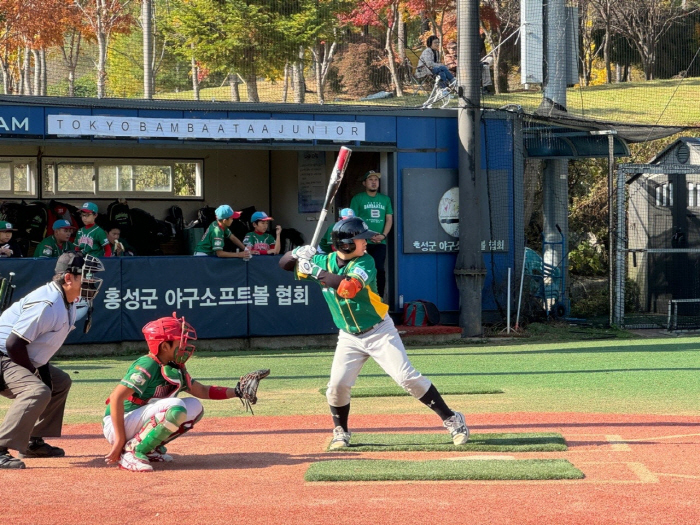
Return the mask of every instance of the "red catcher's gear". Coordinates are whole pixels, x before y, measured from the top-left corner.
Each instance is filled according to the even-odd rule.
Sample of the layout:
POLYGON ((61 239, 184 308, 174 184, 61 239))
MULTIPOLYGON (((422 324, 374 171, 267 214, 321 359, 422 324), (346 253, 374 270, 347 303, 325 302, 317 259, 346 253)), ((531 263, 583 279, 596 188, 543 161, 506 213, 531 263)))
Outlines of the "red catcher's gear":
POLYGON ((150 352, 157 356, 160 343, 166 341, 179 341, 179 347, 174 356, 174 362, 178 365, 184 364, 192 355, 195 349, 195 345, 188 345, 188 340, 197 340, 196 331, 190 324, 186 322, 184 317, 177 318, 175 311, 172 317, 164 317, 150 322, 144 326, 142 330, 149 348, 150 352))

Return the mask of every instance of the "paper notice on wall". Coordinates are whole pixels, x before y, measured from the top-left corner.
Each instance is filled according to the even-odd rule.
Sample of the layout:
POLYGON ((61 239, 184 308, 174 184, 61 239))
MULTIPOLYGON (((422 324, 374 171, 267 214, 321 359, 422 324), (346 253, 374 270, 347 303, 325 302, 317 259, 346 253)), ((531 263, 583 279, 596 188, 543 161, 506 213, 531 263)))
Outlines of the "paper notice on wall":
POLYGON ((299 213, 317 213, 321 211, 325 197, 326 185, 326 161, 325 152, 298 152, 298 209, 299 213))

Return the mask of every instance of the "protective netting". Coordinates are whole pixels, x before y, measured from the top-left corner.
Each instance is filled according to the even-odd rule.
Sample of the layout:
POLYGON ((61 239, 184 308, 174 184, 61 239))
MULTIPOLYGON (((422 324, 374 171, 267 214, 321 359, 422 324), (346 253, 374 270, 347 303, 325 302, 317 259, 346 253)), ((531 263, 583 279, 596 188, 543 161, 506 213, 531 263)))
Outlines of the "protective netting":
MULTIPOLYGON (((421 71, 422 56, 430 56, 453 71, 456 66, 457 2, 413 0, 295 0, 282 2, 267 0, 44 0, 40 2, 0 0, 3 15, 0 31, 0 63, 5 94, 279 103, 342 103, 423 107, 435 87, 433 71, 421 71), (425 45, 432 34, 438 37, 434 55, 425 45)), ((483 64, 469 74, 482 76, 484 107, 518 106, 532 114, 541 106, 547 82, 563 82, 563 92, 554 97, 554 103, 565 106, 570 114, 597 119, 659 125, 698 126, 700 119, 696 111, 700 73, 698 50, 700 18, 695 0, 579 0, 575 2, 531 0, 482 0, 480 9, 483 64), (546 5, 561 5, 554 13, 546 5)), ((451 96, 446 105, 456 107, 456 97, 451 96)), ((442 107, 444 99, 427 105, 442 107)))
POLYGON ((650 327, 661 327, 675 329, 700 329, 700 230, 696 216, 700 211, 700 173, 681 172, 670 167, 655 173, 642 173, 632 178, 628 186, 628 239, 626 252, 627 278, 625 285, 625 326, 650 327))

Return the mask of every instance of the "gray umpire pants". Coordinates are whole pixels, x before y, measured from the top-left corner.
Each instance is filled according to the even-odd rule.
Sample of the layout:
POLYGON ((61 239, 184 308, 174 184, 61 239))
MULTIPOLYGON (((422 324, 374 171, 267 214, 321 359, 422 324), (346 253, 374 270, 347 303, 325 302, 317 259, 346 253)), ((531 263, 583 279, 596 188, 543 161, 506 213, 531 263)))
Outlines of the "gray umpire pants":
POLYGON ((0 354, 0 370, 6 386, 0 393, 3 396, 13 400, 0 427, 0 447, 7 447, 22 453, 26 451, 30 437, 57 437, 61 436, 64 411, 67 398, 72 382, 69 374, 49 364, 53 386, 51 390, 36 376, 22 366, 16 364, 7 357, 0 354))

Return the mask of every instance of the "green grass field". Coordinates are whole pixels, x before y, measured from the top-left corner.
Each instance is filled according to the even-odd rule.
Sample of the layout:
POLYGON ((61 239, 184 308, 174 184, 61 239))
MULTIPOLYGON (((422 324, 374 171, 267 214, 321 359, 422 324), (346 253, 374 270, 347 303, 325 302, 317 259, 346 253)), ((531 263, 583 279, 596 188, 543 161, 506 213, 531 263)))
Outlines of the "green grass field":
MULTIPOLYGON (((644 81, 584 87, 575 86, 567 89, 567 109, 572 115, 605 120, 646 124, 700 126, 700 78, 688 78, 681 80, 677 79, 644 81)), ((541 103, 542 93, 538 91, 520 91, 511 93, 482 97, 482 104, 488 107, 499 108, 508 105, 519 105, 527 112, 533 112, 541 103)), ((427 97, 418 95, 407 89, 405 96, 365 102, 327 93, 326 102, 336 104, 353 104, 407 107, 420 107, 427 97)), ((266 103, 281 103, 282 83, 260 81, 258 87, 260 101, 266 103)), ((230 101, 230 86, 221 87, 201 89, 200 96, 201 101, 230 101)), ((192 92, 159 93, 155 98, 184 100, 193 99, 192 92)), ((245 84, 240 84, 239 88, 242 102, 248 100, 245 84)), ((317 103, 315 93, 307 93, 306 103, 317 103)), ((449 107, 457 107, 457 101, 453 99, 449 107)))
MULTIPOLYGON (((487 343, 432 347, 408 347, 409 357, 418 369, 444 391, 467 390, 503 390, 501 394, 477 395, 446 395, 449 404, 466 413, 526 411, 564 412, 573 411, 612 413, 658 413, 696 415, 700 412, 700 368, 698 357, 699 337, 659 339, 620 339, 624 333, 579 330, 578 336, 587 340, 555 342, 534 342, 528 339, 501 341, 492 338, 487 343)), ((251 351, 231 353, 197 352, 188 367, 193 377, 206 384, 233 385, 241 374, 254 369, 267 367, 272 371, 270 377, 262 382, 255 415, 327 414, 327 406, 319 391, 327 381, 333 354, 330 350, 251 351)), ((70 373, 74 382, 68 402, 66 423, 98 422, 104 410, 104 402, 135 356, 108 358, 56 359, 54 363, 70 373)), ((379 397, 353 400, 353 413, 408 413, 420 411, 424 408, 411 397, 379 397)), ((357 381, 357 388, 390 388, 393 382, 370 360, 357 381)), ((238 400, 204 402, 209 416, 233 416, 246 414, 238 400)), ((10 401, 0 397, 0 412, 4 413, 10 401)))

